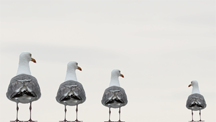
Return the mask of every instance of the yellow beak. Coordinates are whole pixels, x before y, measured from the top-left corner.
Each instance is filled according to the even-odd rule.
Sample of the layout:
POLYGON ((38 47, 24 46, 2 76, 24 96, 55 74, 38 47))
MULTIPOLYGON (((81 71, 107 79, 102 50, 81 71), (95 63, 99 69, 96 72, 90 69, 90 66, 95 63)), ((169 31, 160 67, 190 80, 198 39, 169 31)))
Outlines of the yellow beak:
POLYGON ((36 63, 36 60, 33 58, 31 58, 31 61, 35 63, 36 63))
POLYGON ((119 75, 123 78, 124 78, 124 75, 122 74, 119 75))
POLYGON ((77 69, 81 71, 82 71, 81 67, 77 66, 79 67, 77 69))

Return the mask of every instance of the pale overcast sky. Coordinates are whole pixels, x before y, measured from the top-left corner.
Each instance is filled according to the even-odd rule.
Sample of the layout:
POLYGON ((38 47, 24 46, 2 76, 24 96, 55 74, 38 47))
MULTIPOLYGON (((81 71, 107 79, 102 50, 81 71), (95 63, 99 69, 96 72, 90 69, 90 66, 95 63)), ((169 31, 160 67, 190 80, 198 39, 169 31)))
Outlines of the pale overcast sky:
MULTIPOLYGON (((38 101, 33 102, 32 115, 33 120, 38 120, 38 122, 57 122, 64 119, 64 106, 56 102, 55 98, 59 85, 64 81, 66 73, 66 66, 69 61, 77 61, 83 72, 77 71, 77 75, 78 81, 82 83, 85 89, 87 98, 86 102, 79 106, 79 119, 85 122, 100 122, 108 120, 108 108, 104 107, 101 103, 102 96, 104 91, 108 86, 112 69, 120 69, 125 78, 119 78, 121 87, 125 88, 128 98, 128 104, 122 108, 122 120, 129 122, 186 122, 191 120, 191 111, 185 107, 187 98, 192 93, 192 88, 187 88, 192 80, 198 80, 201 94, 205 97, 208 106, 202 112, 202 118, 207 122, 216 122, 216 76, 215 24, 215 0, 145 0, 139 1, 133 0, 129 1, 111 0, 92 1, 88 0, 39 0, 1 0, 1 21, 0 72, 0 122, 8 122, 15 119, 16 115, 16 104, 6 98, 6 92, 11 78, 15 76, 17 71, 19 54, 23 51, 28 51, 32 53, 32 57, 38 60, 36 64, 30 62, 31 74, 36 77, 41 88, 42 96, 38 101)), ((20 108, 19 113, 20 120, 29 120, 29 104, 19 104, 20 108)), ((68 107, 67 116, 68 120, 75 120, 75 107, 68 107)), ((118 120, 118 109, 112 109, 111 120, 118 120)), ((198 112, 194 112, 194 119, 198 121, 199 117, 198 112)))

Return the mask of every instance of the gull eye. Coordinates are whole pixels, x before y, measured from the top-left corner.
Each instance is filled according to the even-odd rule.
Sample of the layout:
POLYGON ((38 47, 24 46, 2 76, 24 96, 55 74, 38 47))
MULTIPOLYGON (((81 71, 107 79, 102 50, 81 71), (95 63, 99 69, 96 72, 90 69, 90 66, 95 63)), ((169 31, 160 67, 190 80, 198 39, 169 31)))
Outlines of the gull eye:
POLYGON ((75 64, 78 65, 78 63, 75 64))
POLYGON ((33 54, 30 54, 30 58, 32 55, 33 54))

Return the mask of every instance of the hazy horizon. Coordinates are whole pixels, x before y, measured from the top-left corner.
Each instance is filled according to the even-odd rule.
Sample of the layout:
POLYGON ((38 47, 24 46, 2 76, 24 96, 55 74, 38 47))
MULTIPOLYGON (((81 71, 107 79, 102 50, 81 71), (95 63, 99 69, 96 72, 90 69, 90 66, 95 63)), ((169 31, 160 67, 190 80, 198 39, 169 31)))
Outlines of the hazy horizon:
MULTIPOLYGON (((52 1, 48 0, 41 1, 31 0, 24 0, 20 1, 10 0, 1 0, 1 7, 0 68, 0 101, 0 121, 5 122, 16 119, 16 104, 7 99, 6 94, 9 83, 12 77, 16 75, 18 66, 19 54, 24 51, 28 51, 32 53, 32 57, 36 59, 36 64, 30 62, 30 67, 32 75, 36 77, 41 88, 42 95, 40 99, 32 103, 32 119, 41 122, 57 122, 64 119, 64 106, 56 102, 55 99, 59 85, 64 81, 66 73, 66 66, 69 61, 77 61, 83 71, 76 71, 78 81, 82 84, 85 90, 87 99, 83 104, 79 105, 79 109, 78 118, 84 122, 100 122, 108 120, 108 108, 102 105, 101 101, 104 90, 109 86, 111 71, 114 69, 120 69, 125 78, 119 78, 121 87, 124 88, 128 98, 128 104, 122 108, 122 120, 126 122, 138 121, 142 122, 146 121, 151 122, 182 122, 191 120, 191 111, 186 108, 186 103, 187 97, 192 93, 192 88, 187 88, 192 80, 197 80, 199 84, 199 88, 201 93, 205 98, 207 106, 202 112, 202 119, 208 122, 216 122, 216 70, 215 58, 216 54, 215 45, 215 1, 193 0, 182 1, 176 0, 155 0, 151 1, 147 0, 138 1, 134 0, 125 1, 115 0, 93 1, 85 0, 81 1, 75 0, 52 1)), ((19 104, 19 116, 20 120, 29 120, 29 104, 19 104)), ((67 120, 75 120, 75 107, 68 107, 67 120)), ((118 120, 118 109, 112 109, 111 121, 118 120)), ((199 113, 194 111, 194 120, 199 120, 199 113)))

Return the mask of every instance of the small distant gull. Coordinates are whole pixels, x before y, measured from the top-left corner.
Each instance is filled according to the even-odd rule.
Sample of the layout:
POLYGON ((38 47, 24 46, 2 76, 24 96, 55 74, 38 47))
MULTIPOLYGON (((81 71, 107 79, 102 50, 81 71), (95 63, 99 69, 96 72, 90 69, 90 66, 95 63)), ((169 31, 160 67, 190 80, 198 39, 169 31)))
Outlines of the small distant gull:
POLYGON ((65 81, 61 84, 58 90, 56 98, 57 102, 64 105, 65 107, 65 118, 63 122, 67 122, 66 117, 66 110, 67 112, 66 106, 75 106, 76 104, 76 118, 75 122, 81 122, 79 121, 78 120, 78 115, 77 117, 78 108, 78 104, 84 103, 86 99, 85 92, 81 83, 77 81, 77 79, 75 71, 77 69, 81 71, 83 70, 78 66, 78 63, 74 61, 70 61, 67 65, 67 69, 65 81))
POLYGON ((204 98, 200 93, 198 83, 198 82, 194 80, 192 81, 191 82, 191 83, 188 87, 192 86, 193 87, 192 92, 192 93, 188 98, 186 103, 186 107, 191 110, 192 110, 192 122, 194 121, 193 118, 193 111, 199 111, 200 120, 201 122, 201 110, 205 108, 207 107, 205 106, 207 106, 204 98))
POLYGON ((126 105, 128 101, 127 98, 127 96, 124 89, 120 87, 120 85, 118 77, 120 76, 124 78, 124 76, 125 75, 121 74, 120 70, 116 69, 114 69, 113 71, 112 69, 111 75, 111 79, 109 87, 105 90, 101 101, 104 106, 109 107, 109 118, 108 122, 111 122, 110 118, 111 112, 110 108, 119 108, 119 122, 122 122, 120 118, 121 108, 121 107, 126 105))
POLYGON ((32 102, 38 100, 41 96, 40 88, 36 78, 31 75, 29 64, 29 61, 36 63, 36 61, 35 59, 30 56, 32 56, 31 53, 27 52, 22 52, 19 57, 19 64, 18 68, 17 75, 11 79, 6 95, 8 99, 17 103, 17 108, 16 106, 17 111, 16 120, 12 122, 19 122, 18 117, 18 109, 19 111, 18 103, 30 103, 30 108, 29 106, 30 114, 30 120, 29 118, 28 122, 34 122, 31 118, 32 102))

